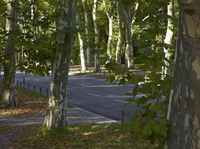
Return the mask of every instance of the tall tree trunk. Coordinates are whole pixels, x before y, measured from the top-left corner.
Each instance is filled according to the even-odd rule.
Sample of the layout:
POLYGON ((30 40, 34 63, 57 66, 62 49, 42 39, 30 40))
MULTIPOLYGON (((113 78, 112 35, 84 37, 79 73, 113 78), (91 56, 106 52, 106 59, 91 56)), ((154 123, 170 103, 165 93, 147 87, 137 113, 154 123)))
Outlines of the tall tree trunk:
POLYGON ((17 102, 15 86, 15 75, 16 67, 15 69, 16 61, 16 56, 15 43, 14 41, 16 37, 15 38, 15 33, 17 26, 17 16, 18 18, 17 10, 18 0, 8 0, 7 3, 7 13, 6 26, 6 30, 8 34, 7 39, 5 50, 4 68, 3 87, 3 94, 2 98, 5 102, 9 104, 13 107, 15 107, 17 106, 17 102))
POLYGON ((83 8, 84 12, 85 26, 86 41, 86 47, 87 51, 86 49, 87 53, 87 65, 90 66, 92 65, 91 49, 90 45, 89 30, 90 25, 88 24, 90 24, 89 21, 89 17, 88 8, 86 0, 82 0, 83 8))
POLYGON ((134 60, 133 49, 132 34, 132 19, 130 10, 128 9, 129 10, 124 10, 124 14, 126 21, 125 20, 126 28, 126 42, 125 57, 126 63, 129 69, 130 68, 134 67, 134 60))
POLYGON ((72 38, 73 32, 72 32, 74 25, 75 27, 76 9, 76 0, 62 0, 61 3, 61 10, 57 26, 56 32, 56 56, 54 60, 50 87, 50 94, 47 112, 44 123, 44 127, 45 127, 49 130, 67 125, 66 115, 67 105, 67 97, 68 75, 70 59, 70 55, 72 46, 72 38))
POLYGON ((121 9, 119 5, 121 4, 117 3, 118 7, 117 5, 118 13, 118 29, 119 27, 118 39, 116 49, 115 55, 115 59, 116 63, 121 64, 121 54, 122 40, 122 19, 121 10, 119 9, 121 9))
MULTIPOLYGON (((124 17, 125 21, 124 20, 126 27, 126 44, 125 57, 126 63, 129 69, 130 68, 134 67, 134 61, 133 48, 133 44, 132 40, 133 34, 132 25, 134 24, 136 17, 136 13, 138 9, 139 5, 139 3, 137 0, 135 3, 135 6, 133 14, 132 15, 130 6, 127 6, 127 8, 123 8, 122 13, 124 17)), ((122 5, 122 0, 121 3, 122 5)))
POLYGON ((113 32, 113 17, 114 16, 110 15, 109 14, 107 11, 107 16, 109 20, 109 32, 107 44, 107 55, 110 60, 112 57, 112 46, 113 32))
POLYGON ((95 41, 94 56, 94 72, 98 72, 100 71, 99 56, 99 32, 97 22, 97 16, 96 18, 97 12, 97 8, 98 0, 94 0, 93 7, 93 13, 92 11, 93 15, 92 14, 93 18, 94 28, 95 37, 95 41))
POLYGON ((80 49, 80 54, 81 68, 81 72, 85 72, 86 70, 85 56, 84 53, 85 49, 84 51, 84 43, 82 35, 80 31, 80 27, 79 23, 80 25, 79 15, 77 11, 76 15, 77 25, 76 25, 79 31, 78 30, 78 34, 80 49))
POLYGON ((179 33, 175 60, 173 89, 172 87, 168 111, 168 117, 170 121, 170 128, 168 138, 168 149, 200 149, 200 113, 199 111, 200 103, 200 50, 200 0, 192 0, 188 1, 184 0, 180 0, 179 33))
MULTIPOLYGON (((170 0, 170 2, 168 6, 167 7, 167 14, 170 18, 168 18, 167 26, 167 30, 166 35, 164 40, 164 44, 167 45, 171 45, 173 36, 173 32, 172 30, 173 26, 172 19, 170 19, 173 17, 172 10, 172 0, 170 0)), ((169 61, 171 56, 170 49, 171 48, 168 48, 164 47, 164 58, 165 56, 164 64, 165 66, 163 68, 163 74, 164 76, 168 74, 169 72, 169 65, 168 61, 169 61)))

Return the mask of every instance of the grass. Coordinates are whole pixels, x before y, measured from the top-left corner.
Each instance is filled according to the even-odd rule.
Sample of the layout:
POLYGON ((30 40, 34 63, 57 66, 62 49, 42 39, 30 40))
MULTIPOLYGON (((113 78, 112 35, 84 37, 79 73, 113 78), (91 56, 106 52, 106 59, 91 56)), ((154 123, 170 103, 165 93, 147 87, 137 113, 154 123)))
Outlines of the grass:
POLYGON ((52 132, 48 132, 44 133, 41 129, 28 135, 24 136, 17 140, 17 148, 22 148, 37 149, 37 148, 44 149, 48 148, 53 149, 108 149, 143 149, 151 147, 146 144, 148 143, 136 143, 134 134, 127 129, 127 125, 122 126, 118 124, 81 124, 74 126, 70 126, 64 131, 57 130, 52 132))
MULTIPOLYGON (((14 143, 16 149, 75 149, 153 149, 154 147, 148 142, 138 142, 135 136, 130 123, 127 123, 123 125, 113 123, 111 124, 81 124, 70 126, 64 128, 53 130, 55 131, 50 132, 46 130, 40 126, 30 126, 26 128, 27 133, 24 135, 19 137, 14 143)), ((37 113, 44 113, 47 102, 47 98, 42 97, 32 92, 19 89, 18 92, 18 96, 21 101, 21 108, 28 108, 32 107, 32 112, 37 113)), ((23 114, 31 113, 24 109, 23 114)))

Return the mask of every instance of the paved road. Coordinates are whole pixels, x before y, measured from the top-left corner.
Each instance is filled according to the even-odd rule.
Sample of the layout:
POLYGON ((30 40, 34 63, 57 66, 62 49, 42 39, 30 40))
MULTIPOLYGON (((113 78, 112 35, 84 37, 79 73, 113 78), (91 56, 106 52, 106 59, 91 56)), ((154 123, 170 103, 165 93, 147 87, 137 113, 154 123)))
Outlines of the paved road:
MULTIPOLYGON (((69 103, 77 107, 80 107, 87 110, 104 116, 112 119, 120 121, 122 116, 122 112, 120 111, 125 111, 125 120, 131 119, 130 118, 131 114, 129 114, 136 108, 132 106, 127 104, 127 100, 128 96, 125 96, 126 92, 131 91, 133 87, 133 85, 127 85, 123 86, 115 85, 111 85, 108 83, 103 79, 96 78, 92 77, 87 77, 74 75, 70 75, 69 78, 69 82, 68 95, 69 103)), ((48 77, 39 77, 28 74, 18 73, 16 75, 16 79, 18 83, 18 85, 23 85, 22 80, 25 79, 25 85, 27 89, 29 85, 29 89, 34 90, 34 86, 35 86, 35 90, 42 93, 43 95, 47 95, 49 90, 49 86, 50 78, 48 77)))

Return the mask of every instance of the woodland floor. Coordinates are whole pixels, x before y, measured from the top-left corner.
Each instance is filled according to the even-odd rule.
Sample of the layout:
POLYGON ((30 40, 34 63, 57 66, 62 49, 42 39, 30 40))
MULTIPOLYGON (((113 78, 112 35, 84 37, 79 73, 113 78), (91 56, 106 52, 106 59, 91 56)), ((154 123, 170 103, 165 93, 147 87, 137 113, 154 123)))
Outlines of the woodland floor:
POLYGON ((2 103, 0 103, 0 149, 15 149, 16 145, 15 140, 24 135, 39 128, 43 121, 43 119, 45 111, 45 107, 47 100, 44 98, 34 94, 30 92, 26 92, 18 90, 19 107, 17 108, 11 108, 7 107, 2 103))
POLYGON ((94 123, 90 124, 86 123, 84 124, 82 123, 70 126, 50 132, 41 127, 44 117, 45 109, 47 102, 47 98, 42 97, 35 94, 34 93, 21 90, 18 90, 19 108, 11 108, 5 107, 3 103, 0 103, 0 149, 153 149, 157 147, 157 146, 152 145, 148 142, 137 142, 135 136, 130 124, 121 125, 117 123, 105 124, 96 124, 94 123))

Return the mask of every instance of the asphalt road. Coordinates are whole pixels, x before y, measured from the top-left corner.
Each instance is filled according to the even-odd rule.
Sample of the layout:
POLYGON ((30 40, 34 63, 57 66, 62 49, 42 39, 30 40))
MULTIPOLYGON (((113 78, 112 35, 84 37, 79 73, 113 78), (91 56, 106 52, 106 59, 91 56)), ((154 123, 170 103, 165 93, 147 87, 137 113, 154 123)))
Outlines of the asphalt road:
MULTIPOLYGON (((131 91, 133 87, 133 85, 112 85, 107 82, 103 79, 101 79, 93 77, 87 77, 74 75, 70 75, 69 77, 68 96, 68 102, 73 105, 87 110, 104 116, 112 119, 120 121, 122 117, 122 111, 124 111, 125 115, 124 117, 125 121, 129 120, 135 107, 129 104, 127 104, 127 99, 131 96, 127 96, 126 93, 131 91)), ((16 75, 16 83, 20 86, 24 86, 30 90, 34 90, 46 96, 49 94, 49 88, 50 78, 48 77, 40 77, 34 76, 30 74, 26 74, 18 72, 16 75), (25 80, 25 84, 23 84, 23 80, 25 80)))

